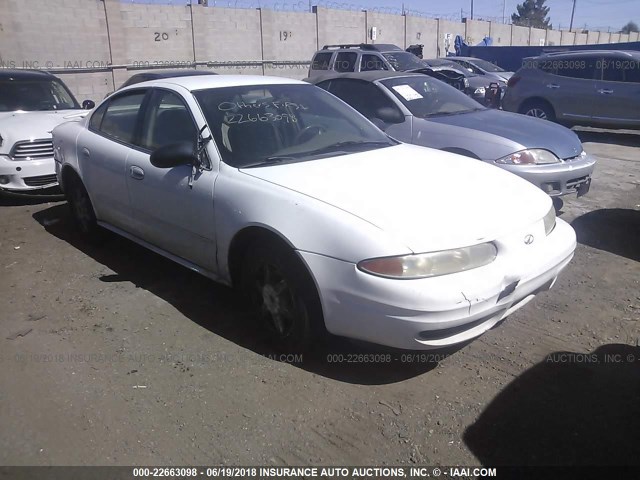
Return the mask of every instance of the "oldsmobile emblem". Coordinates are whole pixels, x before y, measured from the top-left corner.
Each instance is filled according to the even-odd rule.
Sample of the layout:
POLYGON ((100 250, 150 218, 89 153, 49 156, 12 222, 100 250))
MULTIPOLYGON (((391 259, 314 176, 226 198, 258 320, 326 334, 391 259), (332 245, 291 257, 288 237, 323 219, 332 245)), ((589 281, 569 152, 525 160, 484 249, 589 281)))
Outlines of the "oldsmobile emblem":
POLYGON ((527 245, 529 245, 533 243, 534 241, 534 236, 530 234, 527 234, 524 238, 524 243, 527 245))

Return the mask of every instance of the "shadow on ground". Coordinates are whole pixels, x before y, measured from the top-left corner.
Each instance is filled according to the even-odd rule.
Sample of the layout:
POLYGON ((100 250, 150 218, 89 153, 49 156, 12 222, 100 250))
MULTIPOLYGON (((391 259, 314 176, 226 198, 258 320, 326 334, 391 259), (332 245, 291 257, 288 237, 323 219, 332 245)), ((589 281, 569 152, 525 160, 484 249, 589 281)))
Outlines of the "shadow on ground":
POLYGON ((578 243, 625 257, 640 262, 640 211, 629 209, 601 209, 589 212, 575 219, 571 224, 576 232, 578 243))
POLYGON ((598 130, 587 130, 577 129, 573 131, 578 135, 582 143, 590 142, 623 146, 637 147, 640 146, 640 130, 636 131, 598 130))
MULTIPOLYGON (((120 282, 129 282, 154 294, 172 305, 186 317, 214 333, 256 353, 279 359, 281 354, 267 341, 259 326, 253 321, 251 313, 232 289, 218 284, 130 241, 114 234, 107 233, 105 241, 99 245, 89 243, 78 232, 70 216, 67 203, 54 206, 35 213, 33 217, 51 234, 68 243, 116 273, 102 276, 100 280, 107 283, 120 282)), ((427 372, 438 366, 435 361, 416 362, 406 361, 406 352, 335 337, 331 337, 312 353, 303 355, 303 362, 292 364, 313 373, 349 383, 364 384, 384 384, 398 382, 427 372), (378 361, 381 354, 388 354, 389 361, 378 361)), ((446 354, 455 352, 459 347, 446 352, 438 352, 446 354)))
POLYGON ((520 376, 505 388, 489 405, 474 424, 468 427, 464 435, 465 443, 484 465, 540 466, 563 465, 640 465, 640 347, 610 343, 590 353, 556 352, 520 376))

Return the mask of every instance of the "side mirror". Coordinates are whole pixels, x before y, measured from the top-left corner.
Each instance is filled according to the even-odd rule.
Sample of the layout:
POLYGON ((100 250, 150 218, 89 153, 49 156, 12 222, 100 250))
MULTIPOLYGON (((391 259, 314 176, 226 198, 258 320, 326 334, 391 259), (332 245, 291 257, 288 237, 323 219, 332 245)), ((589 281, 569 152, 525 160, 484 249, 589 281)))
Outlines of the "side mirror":
POLYGON ((84 100, 82 104, 82 109, 86 110, 90 110, 94 108, 95 106, 95 102, 91 100, 84 100))
POLYGON ((404 115, 398 110, 394 108, 390 107, 381 107, 374 112, 374 116, 387 124, 393 124, 404 123, 405 119, 404 115))
POLYGON ((180 142, 182 143, 171 144, 163 146, 157 149, 151 154, 150 159, 151 164, 158 168, 170 168, 182 165, 197 163, 197 155, 192 142, 180 142))

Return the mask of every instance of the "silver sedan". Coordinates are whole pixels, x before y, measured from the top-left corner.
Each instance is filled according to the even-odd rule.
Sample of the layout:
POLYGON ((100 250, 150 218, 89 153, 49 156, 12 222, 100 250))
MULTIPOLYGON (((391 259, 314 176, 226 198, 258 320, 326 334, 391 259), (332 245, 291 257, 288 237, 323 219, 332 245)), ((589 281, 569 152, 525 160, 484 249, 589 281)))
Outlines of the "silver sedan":
POLYGON ((584 152, 580 141, 576 134, 567 128, 531 117, 486 108, 454 88, 442 82, 424 75, 390 72, 367 72, 356 74, 330 74, 314 78, 312 82, 348 103, 389 135, 401 141, 457 153, 488 162, 522 177, 540 188, 551 196, 560 196, 575 193, 580 196, 588 192, 596 160, 584 152))

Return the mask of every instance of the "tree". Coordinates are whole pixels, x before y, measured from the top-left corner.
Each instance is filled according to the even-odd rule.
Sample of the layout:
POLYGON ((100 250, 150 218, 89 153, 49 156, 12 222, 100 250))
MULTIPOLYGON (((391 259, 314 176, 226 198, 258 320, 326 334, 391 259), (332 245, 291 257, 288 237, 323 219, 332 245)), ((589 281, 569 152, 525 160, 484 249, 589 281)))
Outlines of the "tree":
POLYGON ((516 5, 517 13, 512 14, 511 19, 514 25, 524 26, 545 29, 551 29, 552 27, 550 20, 547 16, 549 12, 549 7, 544 6, 546 0, 524 0, 524 3, 516 5))
POLYGON ((627 34, 633 32, 638 32, 640 31, 637 24, 633 21, 629 21, 620 31, 620 33, 627 34))

